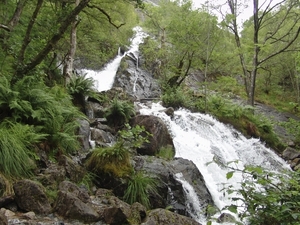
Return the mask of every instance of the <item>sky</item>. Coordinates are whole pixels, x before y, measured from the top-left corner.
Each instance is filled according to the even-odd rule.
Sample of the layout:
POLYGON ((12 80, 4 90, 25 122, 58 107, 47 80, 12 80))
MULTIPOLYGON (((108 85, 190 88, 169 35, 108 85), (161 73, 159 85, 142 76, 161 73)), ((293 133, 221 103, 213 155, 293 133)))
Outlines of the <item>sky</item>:
MULTIPOLYGON (((253 12, 252 0, 241 0, 239 1, 245 3, 246 7, 243 9, 241 11, 238 17, 238 22, 240 25, 252 16, 253 12)), ((228 2, 225 0, 193 0, 194 6, 198 8, 202 6, 201 5, 208 1, 209 5, 225 5, 222 7, 222 11, 224 14, 227 10, 228 13, 228 7, 226 2, 228 2)), ((260 1, 259 2, 259 6, 265 2, 265 5, 267 5, 270 1, 272 6, 273 5, 283 0, 262 0, 260 1)), ((216 10, 211 9, 212 13, 218 16, 219 18, 220 21, 221 19, 221 14, 216 10)))

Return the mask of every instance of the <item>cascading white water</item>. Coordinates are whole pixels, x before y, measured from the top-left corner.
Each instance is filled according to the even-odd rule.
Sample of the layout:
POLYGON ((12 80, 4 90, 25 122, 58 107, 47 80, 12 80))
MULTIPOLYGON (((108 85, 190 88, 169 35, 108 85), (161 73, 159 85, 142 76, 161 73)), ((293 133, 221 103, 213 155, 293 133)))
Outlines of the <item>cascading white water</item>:
MULTIPOLYGON (((230 200, 223 190, 225 184, 229 184, 237 188, 243 179, 242 174, 236 173, 231 179, 227 180, 226 175, 230 170, 226 167, 222 166, 231 161, 237 161, 235 166, 243 169, 245 165, 253 165, 262 166, 268 169, 275 170, 282 168, 288 169, 288 165, 272 151, 264 146, 258 139, 248 139, 231 127, 223 124, 208 115, 197 113, 192 113, 188 110, 182 109, 175 111, 173 120, 162 111, 164 108, 158 103, 152 103, 151 108, 141 104, 140 113, 146 115, 154 115, 160 117, 166 124, 172 136, 176 151, 175 157, 179 157, 193 161, 203 176, 207 187, 211 194, 216 206, 220 209, 231 204, 230 200), (218 163, 209 163, 213 161, 218 163)), ((206 223, 200 215, 198 221, 204 223, 206 223)))
MULTIPOLYGON (((231 204, 230 200, 223 190, 225 184, 230 184, 237 188, 240 183, 243 179, 242 175, 237 173, 231 179, 227 180, 226 175, 230 170, 222 165, 232 161, 237 161, 235 165, 241 169, 246 165, 258 165, 273 170, 280 168, 289 168, 287 164, 273 152, 267 148, 257 139, 248 139, 238 132, 229 126, 224 125, 208 115, 197 113, 192 113, 188 110, 182 109, 175 111, 173 120, 163 112, 160 111, 164 109, 159 103, 153 103, 151 107, 140 104, 141 108, 140 113, 146 115, 154 115, 160 117, 166 124, 172 136, 176 151, 175 157, 179 157, 193 161, 203 176, 207 187, 211 194, 215 204, 220 209, 231 204), (209 163, 213 161, 217 163, 209 163)), ((88 70, 83 71, 96 81, 95 85, 98 91, 103 91, 111 88, 119 65, 123 56, 119 55, 100 72, 88 70)), ((190 204, 192 208, 189 211, 193 218, 199 222, 205 224, 206 222, 203 216, 203 209, 199 208, 199 203, 192 189, 192 186, 182 177, 178 173, 177 179, 183 186, 189 196, 189 201, 194 201, 190 204)), ((147 35, 140 27, 135 27, 136 34, 132 39, 132 43, 128 52, 124 54, 132 53, 137 60, 137 70, 138 68, 138 51, 139 45, 147 35)), ((138 73, 136 73, 136 80, 138 77, 138 73)))
POLYGON ((95 89, 99 91, 105 91, 111 89, 112 86, 115 78, 116 73, 123 57, 127 54, 132 53, 138 60, 138 52, 139 46, 143 41, 143 39, 148 35, 144 32, 143 32, 141 27, 138 26, 132 29, 135 33, 134 37, 131 40, 131 44, 128 51, 124 54, 122 55, 118 54, 110 63, 108 63, 104 69, 100 71, 96 71, 92 70, 84 69, 82 71, 83 74, 87 74, 86 76, 94 79, 94 81, 95 89))

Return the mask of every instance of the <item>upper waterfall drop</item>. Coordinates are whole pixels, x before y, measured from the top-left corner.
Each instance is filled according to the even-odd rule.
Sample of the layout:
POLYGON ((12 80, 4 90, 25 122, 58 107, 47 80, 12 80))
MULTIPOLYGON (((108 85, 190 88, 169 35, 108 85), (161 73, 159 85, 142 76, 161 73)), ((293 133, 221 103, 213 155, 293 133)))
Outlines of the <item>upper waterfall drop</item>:
POLYGON ((100 71, 96 71, 87 69, 83 69, 82 72, 83 74, 87 74, 87 77, 93 78, 94 82, 95 88, 98 92, 105 91, 111 89, 112 85, 113 85, 116 74, 121 62, 122 58, 128 54, 131 53, 136 57, 138 58, 138 54, 139 46, 143 41, 143 40, 147 35, 142 29, 140 26, 137 26, 132 29, 135 33, 133 37, 130 41, 131 41, 131 45, 129 46, 129 50, 127 51, 122 55, 121 55, 118 50, 118 55, 100 71))

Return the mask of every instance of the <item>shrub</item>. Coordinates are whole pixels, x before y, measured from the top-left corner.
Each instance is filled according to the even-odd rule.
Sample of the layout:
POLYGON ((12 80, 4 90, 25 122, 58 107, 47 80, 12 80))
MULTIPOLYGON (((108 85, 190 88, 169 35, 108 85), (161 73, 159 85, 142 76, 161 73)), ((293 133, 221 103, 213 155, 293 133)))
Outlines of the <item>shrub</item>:
POLYGON ((114 98, 111 103, 111 105, 106 112, 105 116, 108 121, 108 123, 115 127, 119 127, 119 126, 123 125, 129 121, 130 117, 134 115, 135 113, 134 105, 131 103, 124 101, 119 100, 116 98, 114 98))
POLYGON ((116 143, 114 146, 94 149, 91 155, 88 159, 86 163, 87 168, 91 171, 96 174, 102 172, 110 174, 117 177, 124 177, 131 173, 132 172, 132 168, 129 159, 129 152, 123 147, 121 143, 116 143))
POLYGON ((145 206, 146 208, 150 209, 151 205, 149 199, 149 194, 152 193, 157 194, 157 180, 154 178, 149 176, 143 172, 142 171, 138 171, 131 176, 128 181, 128 185, 124 195, 124 199, 127 203, 132 204, 135 202, 138 202, 145 206))
POLYGON ((133 169, 130 163, 130 153, 140 147, 143 143, 147 141, 148 136, 144 137, 145 136, 140 135, 145 132, 148 134, 143 127, 137 126, 133 128, 126 124, 126 129, 119 131, 118 136, 118 140, 114 145, 110 147, 96 148, 92 153, 89 159, 87 160, 86 165, 88 169, 95 173, 104 172, 119 177, 123 177, 127 176, 132 173, 133 169))
POLYGON ((235 172, 242 172, 244 179, 239 189, 232 189, 232 187, 227 187, 227 192, 230 194, 235 193, 238 197, 231 198, 235 202, 240 202, 240 204, 233 204, 225 208, 234 213, 238 214, 241 220, 246 222, 247 224, 256 225, 279 225, 283 224, 290 225, 300 225, 300 207, 299 203, 300 199, 300 173, 296 172, 286 171, 281 173, 277 173, 273 171, 268 171, 259 167, 248 166, 243 171, 233 170, 226 175, 229 180, 235 172))
POLYGON ((58 150, 62 152, 70 152, 79 148, 76 132, 79 126, 77 119, 86 117, 75 107, 73 106, 70 95, 66 92, 64 88, 57 86, 50 88, 45 85, 43 81, 39 80, 32 76, 27 76, 17 81, 13 86, 6 78, 1 79, 0 84, 0 111, 5 113, 0 114, 0 119, 5 119, 23 124, 32 125, 37 133, 47 135, 47 143, 49 144, 53 151, 58 150))
POLYGON ((167 107, 179 108, 182 107, 189 108, 189 107, 191 104, 188 96, 184 91, 179 88, 166 88, 161 98, 164 106, 167 107))

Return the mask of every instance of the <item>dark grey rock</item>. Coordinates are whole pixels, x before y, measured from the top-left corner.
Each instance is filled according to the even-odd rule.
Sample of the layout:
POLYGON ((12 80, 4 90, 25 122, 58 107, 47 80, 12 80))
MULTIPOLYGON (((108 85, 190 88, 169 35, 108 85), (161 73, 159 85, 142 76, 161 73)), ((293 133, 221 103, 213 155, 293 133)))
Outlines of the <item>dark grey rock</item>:
POLYGON ((300 157, 300 151, 297 150, 293 148, 289 147, 288 147, 283 151, 282 155, 284 159, 288 160, 292 160, 296 158, 300 157))
POLYGON ((15 195, 15 199, 19 208, 25 211, 32 211, 38 214, 46 214, 50 213, 51 209, 51 206, 45 193, 44 188, 42 185, 30 180, 24 179, 26 180, 21 180, 14 184, 13 187, 15 195))
POLYGON ((147 217, 144 223, 140 224, 143 225, 173 225, 177 224, 191 225, 201 225, 200 223, 188 217, 183 216, 169 211, 165 209, 154 209, 149 212, 147 217))
POLYGON ((74 219, 86 222, 94 222, 100 220, 100 216, 99 215, 90 205, 85 203, 78 198, 72 193, 63 191, 58 191, 58 194, 57 199, 55 203, 54 210, 57 214, 63 217, 63 218, 74 219))
POLYGON ((137 126, 135 125, 143 126, 147 132, 149 132, 152 136, 148 137, 149 142, 148 143, 144 143, 142 147, 137 150, 139 154, 148 155, 154 155, 158 152, 161 147, 171 146, 174 150, 174 146, 172 138, 165 124, 160 118, 150 115, 137 115, 137 116, 133 118, 131 122, 132 126, 137 126))
POLYGON ((87 151, 90 149, 89 139, 90 133, 90 126, 88 121, 86 120, 79 120, 80 126, 78 131, 79 139, 82 149, 82 150, 87 151))

